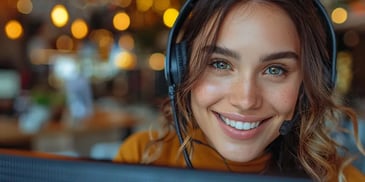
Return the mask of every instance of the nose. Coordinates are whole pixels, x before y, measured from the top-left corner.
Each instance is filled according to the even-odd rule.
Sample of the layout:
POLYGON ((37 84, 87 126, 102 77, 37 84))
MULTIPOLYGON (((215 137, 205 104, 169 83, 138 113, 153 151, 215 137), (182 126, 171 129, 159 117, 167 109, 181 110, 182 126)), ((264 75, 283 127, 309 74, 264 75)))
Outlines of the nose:
POLYGON ((254 78, 250 78, 248 79, 240 79, 233 83, 230 90, 230 95, 229 99, 231 104, 241 110, 251 110, 256 109, 260 107, 262 103, 262 95, 261 90, 258 83, 256 82, 254 78))

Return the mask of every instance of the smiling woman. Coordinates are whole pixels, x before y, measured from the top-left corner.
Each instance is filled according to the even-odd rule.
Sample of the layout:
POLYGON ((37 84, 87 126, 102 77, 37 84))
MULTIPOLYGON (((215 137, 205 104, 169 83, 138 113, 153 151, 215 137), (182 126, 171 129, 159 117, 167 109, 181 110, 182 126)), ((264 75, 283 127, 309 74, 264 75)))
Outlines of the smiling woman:
MULTIPOLYGON (((288 175, 305 175, 317 181, 335 181, 339 180, 356 181, 365 180, 365 176, 349 164, 347 159, 340 156, 336 151, 341 148, 330 136, 330 132, 341 132, 332 128, 338 124, 342 115, 352 118, 352 122, 356 126, 357 122, 354 112, 350 109, 337 104, 332 100, 336 61, 336 47, 333 29, 321 4, 316 0, 246 0, 236 1, 232 0, 196 1, 192 0, 187 2, 180 12, 180 16, 171 31, 167 52, 165 73, 169 86, 171 106, 165 105, 164 110, 166 121, 160 131, 140 133, 131 136, 121 147, 115 161, 179 167, 184 167, 264 174, 277 173, 288 175), (184 21, 184 17, 190 17, 189 21, 184 21), (184 24, 184 31, 180 30, 184 24)), ((363 150, 360 144, 358 149, 363 150)))

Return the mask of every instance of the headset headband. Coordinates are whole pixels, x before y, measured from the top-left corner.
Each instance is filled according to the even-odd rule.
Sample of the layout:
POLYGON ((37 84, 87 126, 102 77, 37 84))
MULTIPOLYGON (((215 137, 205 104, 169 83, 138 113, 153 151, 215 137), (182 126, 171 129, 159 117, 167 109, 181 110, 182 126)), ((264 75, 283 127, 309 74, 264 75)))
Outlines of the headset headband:
POLYGON ((179 32, 183 25, 185 21, 189 16, 194 7, 197 0, 187 0, 185 4, 183 5, 175 22, 173 26, 170 31, 167 44, 167 50, 165 62, 165 78, 168 84, 169 85, 173 85, 177 86, 176 83, 181 83, 181 80, 176 78, 178 78, 175 73, 177 72, 179 73, 178 63, 174 61, 170 61, 176 56, 175 50, 175 46, 179 32))

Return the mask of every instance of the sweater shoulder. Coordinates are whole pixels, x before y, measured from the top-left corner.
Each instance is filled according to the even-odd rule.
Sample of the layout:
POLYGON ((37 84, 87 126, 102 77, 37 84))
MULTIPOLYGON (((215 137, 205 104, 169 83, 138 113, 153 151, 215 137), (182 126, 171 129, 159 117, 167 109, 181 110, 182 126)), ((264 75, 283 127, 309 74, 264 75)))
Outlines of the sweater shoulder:
POLYGON ((142 158, 143 152, 147 144, 149 143, 150 139, 150 133, 147 131, 142 131, 133 134, 123 141, 123 142, 119 148, 118 152, 114 159, 115 162, 134 163, 140 163, 140 162, 142 158))
POLYGON ((344 175, 346 179, 347 182, 354 182, 361 181, 365 181, 365 175, 359 170, 355 167, 351 165, 347 166, 346 166, 344 170, 344 175))

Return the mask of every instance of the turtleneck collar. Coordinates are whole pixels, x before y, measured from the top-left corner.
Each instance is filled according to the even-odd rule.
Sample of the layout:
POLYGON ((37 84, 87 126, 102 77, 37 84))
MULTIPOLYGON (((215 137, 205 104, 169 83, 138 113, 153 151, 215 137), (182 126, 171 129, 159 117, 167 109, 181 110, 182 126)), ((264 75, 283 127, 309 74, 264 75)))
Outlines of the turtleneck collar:
POLYGON ((251 173, 263 173, 269 164, 272 156, 271 153, 266 152, 254 159, 250 161, 246 162, 240 162, 230 161, 226 159, 217 152, 207 141, 206 137, 200 129, 196 129, 191 132, 193 150, 192 159, 192 163, 194 168, 203 169, 215 170, 224 171, 238 172, 251 173))

